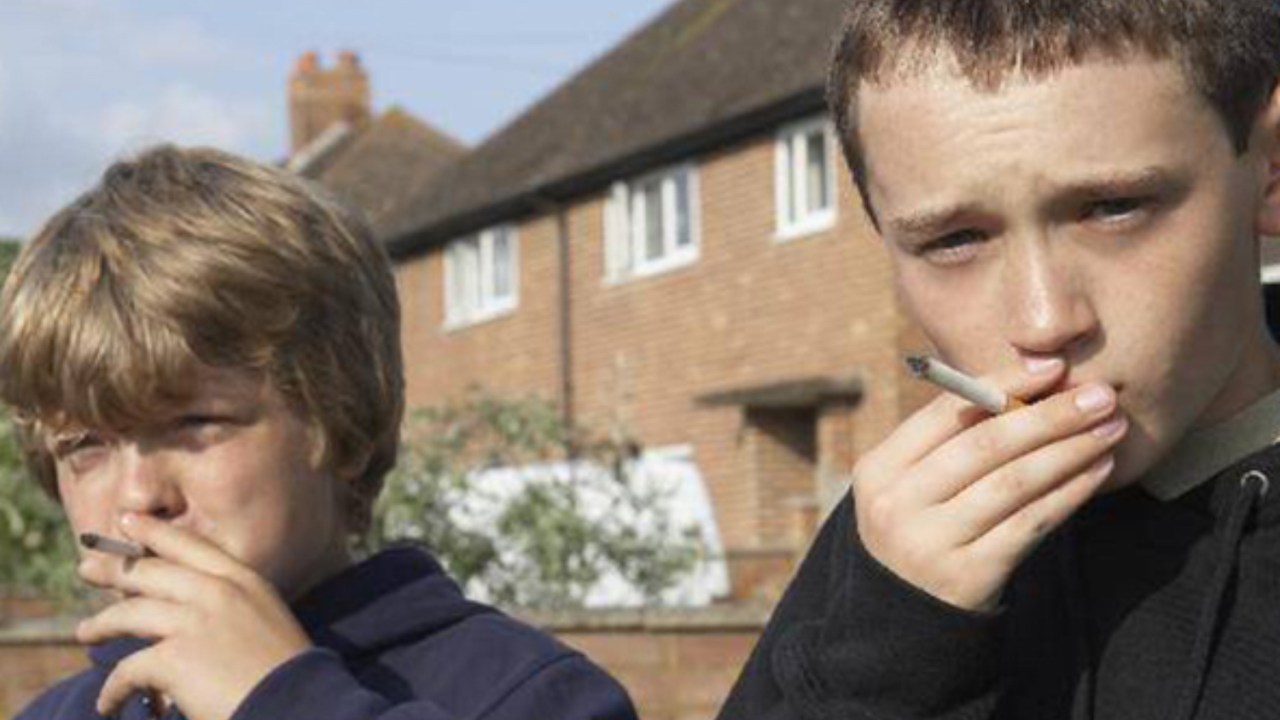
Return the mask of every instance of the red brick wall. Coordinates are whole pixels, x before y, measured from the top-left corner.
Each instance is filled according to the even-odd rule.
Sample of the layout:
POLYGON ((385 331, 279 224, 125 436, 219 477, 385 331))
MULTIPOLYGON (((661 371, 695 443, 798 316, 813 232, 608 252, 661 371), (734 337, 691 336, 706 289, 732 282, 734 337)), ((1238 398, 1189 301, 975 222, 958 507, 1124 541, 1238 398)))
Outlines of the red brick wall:
POLYGON ((410 406, 432 404, 457 396, 472 386, 484 386, 497 393, 525 394, 536 393, 555 400, 559 385, 557 266, 556 227, 554 218, 543 218, 518 226, 519 306, 514 312, 478 325, 450 329, 444 326, 444 254, 437 252, 397 266, 397 281, 401 293, 406 379, 410 406))
POLYGON ((66 677, 87 667, 87 657, 81 648, 71 645, 0 645, 0 713, 4 713, 6 717, 12 717, 54 681, 66 677))

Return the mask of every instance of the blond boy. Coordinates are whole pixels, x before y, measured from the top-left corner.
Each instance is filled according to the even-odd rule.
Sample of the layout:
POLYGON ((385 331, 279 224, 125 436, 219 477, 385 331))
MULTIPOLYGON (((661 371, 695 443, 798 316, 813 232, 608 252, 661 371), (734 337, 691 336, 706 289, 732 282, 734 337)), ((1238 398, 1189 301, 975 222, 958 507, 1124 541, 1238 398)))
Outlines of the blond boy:
POLYGON ((21 720, 170 717, 198 720, 537 718, 634 718, 626 692, 581 655, 487 607, 468 602, 431 556, 414 549, 393 550, 356 562, 349 542, 367 528, 374 499, 395 459, 404 404, 397 297, 387 257, 359 220, 293 176, 219 152, 159 147, 108 168, 99 184, 50 220, 21 253, 6 284, 0 316, 0 395, 16 417, 31 474, 65 509, 73 531, 135 544, 147 552, 140 560, 86 548, 77 569, 84 581, 112 592, 118 600, 80 625, 76 637, 91 646, 92 667, 49 690, 20 715, 21 720))

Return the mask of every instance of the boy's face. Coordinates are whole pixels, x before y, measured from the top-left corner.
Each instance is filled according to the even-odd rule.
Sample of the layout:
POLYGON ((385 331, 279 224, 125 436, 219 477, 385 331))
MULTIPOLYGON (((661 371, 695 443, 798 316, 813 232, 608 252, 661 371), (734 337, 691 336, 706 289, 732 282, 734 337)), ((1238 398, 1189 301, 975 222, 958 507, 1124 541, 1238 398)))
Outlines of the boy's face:
MULTIPOLYGON (((80 440, 73 434, 52 433, 48 442, 55 455, 59 493, 74 531, 124 538, 118 522, 125 512, 157 516, 208 540, 270 582, 288 600, 348 563, 336 482, 321 466, 316 451, 319 433, 291 410, 273 384, 249 372, 200 366, 195 373, 193 398, 178 407, 157 412, 155 426, 123 437, 91 433, 80 440)), ((94 577, 115 577, 124 567, 120 557, 82 550, 80 572, 97 565, 94 577)))
POLYGON ((941 353, 962 367, 982 374, 1036 357, 1062 356, 1069 367, 1064 388, 1099 380, 1115 387, 1132 428, 1118 451, 1113 485, 1130 481, 1157 461, 1188 429, 1222 419, 1275 386, 1277 365, 1264 329, 1257 264, 1256 234, 1270 231, 1265 192, 1271 177, 1273 141, 1259 133, 1247 154, 1236 155, 1220 120, 1185 80, 1176 63, 1137 57, 1124 61, 1090 60, 1039 80, 1012 77, 997 91, 981 92, 941 59, 923 72, 860 88, 858 122, 867 165, 867 192, 895 264, 897 280, 906 303, 941 353))

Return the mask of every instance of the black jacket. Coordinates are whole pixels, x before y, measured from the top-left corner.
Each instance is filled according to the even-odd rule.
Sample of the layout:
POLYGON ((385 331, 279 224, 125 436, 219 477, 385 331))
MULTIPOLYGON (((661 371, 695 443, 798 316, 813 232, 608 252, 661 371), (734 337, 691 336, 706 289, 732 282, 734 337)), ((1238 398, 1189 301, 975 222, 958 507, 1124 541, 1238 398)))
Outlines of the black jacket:
POLYGON ((912 587, 872 559, 858 542, 848 498, 831 515, 780 603, 720 715, 721 720, 900 720, 1055 719, 1144 720, 1280 718, 1280 447, 1273 446, 1239 462, 1175 501, 1162 503, 1135 487, 1095 498, 1033 552, 1010 580, 999 613, 981 614, 958 610, 912 587))

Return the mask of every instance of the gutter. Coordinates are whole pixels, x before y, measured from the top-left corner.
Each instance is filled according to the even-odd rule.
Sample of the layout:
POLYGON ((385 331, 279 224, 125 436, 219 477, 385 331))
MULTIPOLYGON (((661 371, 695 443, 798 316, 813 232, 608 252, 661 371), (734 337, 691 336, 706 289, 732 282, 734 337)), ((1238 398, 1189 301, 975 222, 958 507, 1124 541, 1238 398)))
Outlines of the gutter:
POLYGON ((577 198, 607 187, 616 180, 630 177, 753 137, 787 122, 827 107, 823 87, 813 87, 801 91, 776 102, 650 146, 592 168, 526 189, 483 206, 443 218, 425 227, 387 238, 385 243, 392 260, 400 261, 425 252, 440 244, 500 222, 510 222, 539 213, 549 203, 556 206, 567 204, 577 198))

